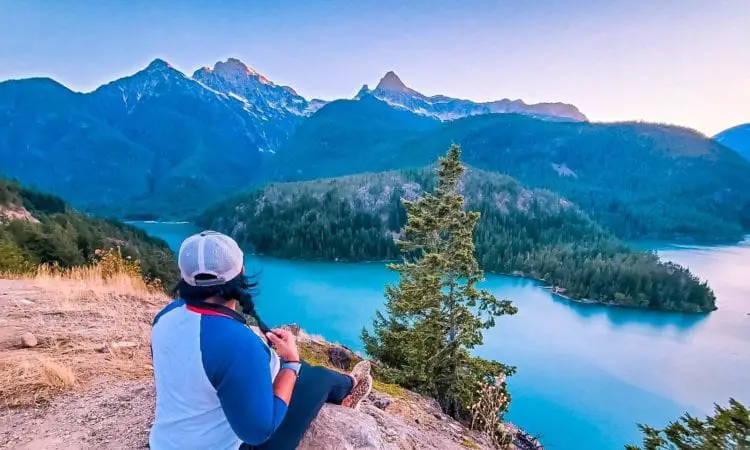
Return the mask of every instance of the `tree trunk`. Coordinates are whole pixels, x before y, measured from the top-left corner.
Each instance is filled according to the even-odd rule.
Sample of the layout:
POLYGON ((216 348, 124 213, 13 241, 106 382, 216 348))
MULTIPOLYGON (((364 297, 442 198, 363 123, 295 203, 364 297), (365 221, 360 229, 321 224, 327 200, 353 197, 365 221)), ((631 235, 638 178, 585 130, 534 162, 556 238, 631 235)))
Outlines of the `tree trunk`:
POLYGON ((450 284, 449 297, 449 306, 450 324, 448 344, 450 347, 448 356, 449 360, 448 369, 448 381, 447 386, 445 412, 450 416, 457 419, 459 414, 459 410, 455 393, 455 389, 458 383, 458 351, 459 347, 456 341, 458 333, 458 329, 455 293, 456 281, 452 280, 450 284))

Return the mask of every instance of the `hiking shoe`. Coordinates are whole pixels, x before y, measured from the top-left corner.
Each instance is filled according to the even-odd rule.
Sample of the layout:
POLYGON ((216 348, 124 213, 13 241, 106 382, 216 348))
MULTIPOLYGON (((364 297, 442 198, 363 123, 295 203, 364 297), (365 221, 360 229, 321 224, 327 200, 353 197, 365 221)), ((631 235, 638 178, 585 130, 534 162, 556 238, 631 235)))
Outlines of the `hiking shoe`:
POLYGON ((369 394, 371 392, 373 380, 370 374, 371 365, 369 361, 361 361, 354 367, 349 376, 353 379, 353 386, 350 393, 342 402, 342 406, 348 407, 357 410, 362 400, 366 398, 369 394))
POLYGON ((370 375, 371 369, 371 365, 370 361, 362 360, 356 364, 352 370, 349 375, 355 380, 355 384, 360 380, 365 378, 368 375, 370 375))

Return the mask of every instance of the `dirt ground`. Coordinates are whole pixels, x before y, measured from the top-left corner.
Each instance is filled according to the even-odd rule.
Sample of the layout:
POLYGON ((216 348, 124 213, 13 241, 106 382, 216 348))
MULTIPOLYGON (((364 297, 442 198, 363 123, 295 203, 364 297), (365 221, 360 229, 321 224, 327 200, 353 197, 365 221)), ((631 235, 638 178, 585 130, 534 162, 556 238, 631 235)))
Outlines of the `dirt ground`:
POLYGON ((131 288, 119 286, 102 286, 89 282, 56 282, 48 280, 0 280, 0 449, 111 449, 146 448, 147 433, 153 416, 153 389, 148 346, 148 332, 153 315, 168 300, 162 296, 122 294, 131 288), (24 340, 24 336, 32 336, 30 342, 24 340))
POLYGON ((89 389, 61 394, 49 405, 27 408, 0 409, 0 449, 36 450, 132 449, 147 448, 147 438, 153 415, 153 388, 151 380, 129 381, 112 383, 103 380, 94 383, 89 389))

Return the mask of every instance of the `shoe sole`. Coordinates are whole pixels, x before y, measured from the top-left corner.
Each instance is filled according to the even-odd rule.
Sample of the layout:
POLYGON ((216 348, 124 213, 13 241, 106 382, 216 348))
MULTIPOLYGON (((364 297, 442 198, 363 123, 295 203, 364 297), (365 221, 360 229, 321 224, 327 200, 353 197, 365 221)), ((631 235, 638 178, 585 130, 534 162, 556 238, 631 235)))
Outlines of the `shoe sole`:
POLYGON ((356 380, 358 380, 362 377, 370 374, 371 368, 371 363, 368 361, 361 361, 357 363, 349 374, 352 377, 356 380))
POLYGON ((363 400, 368 397, 372 389, 373 380, 371 376, 367 375, 365 379, 362 380, 353 387, 348 399, 348 407, 353 409, 358 410, 362 401, 363 400))

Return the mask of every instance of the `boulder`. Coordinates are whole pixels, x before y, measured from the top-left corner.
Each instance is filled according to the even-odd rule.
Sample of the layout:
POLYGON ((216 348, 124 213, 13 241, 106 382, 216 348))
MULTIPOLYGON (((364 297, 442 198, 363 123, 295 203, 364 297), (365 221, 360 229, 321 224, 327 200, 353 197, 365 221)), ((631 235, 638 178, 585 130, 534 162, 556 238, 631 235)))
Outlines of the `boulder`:
POLYGON ((342 348, 338 346, 333 346, 329 348, 328 353, 329 363, 334 367, 343 370, 348 370, 351 364, 351 358, 349 352, 342 348))
POLYGON ((448 432, 439 428, 429 427, 419 422, 408 421, 401 417, 378 409, 375 405, 364 403, 358 411, 336 405, 326 404, 310 427, 299 447, 300 450, 352 450, 356 449, 381 450, 420 449, 465 450, 468 442, 472 442, 475 448, 490 448, 456 424, 465 434, 448 432))
POLYGON ((377 422, 373 417, 361 412, 339 406, 326 404, 307 432, 298 449, 303 450, 336 449, 344 450, 357 449, 379 449, 392 448, 386 446, 377 422))

